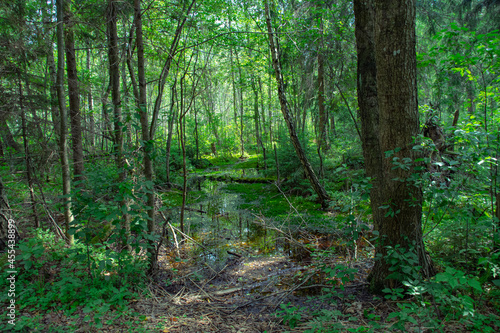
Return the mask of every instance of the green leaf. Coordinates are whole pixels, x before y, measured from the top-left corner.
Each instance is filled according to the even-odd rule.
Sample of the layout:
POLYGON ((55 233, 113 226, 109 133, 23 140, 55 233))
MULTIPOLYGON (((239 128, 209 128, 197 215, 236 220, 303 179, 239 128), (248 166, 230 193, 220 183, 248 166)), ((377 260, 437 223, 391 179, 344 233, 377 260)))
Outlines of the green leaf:
POLYGON ((468 285, 474 289, 480 292, 483 292, 481 285, 477 280, 471 279, 469 280, 468 281, 468 285))

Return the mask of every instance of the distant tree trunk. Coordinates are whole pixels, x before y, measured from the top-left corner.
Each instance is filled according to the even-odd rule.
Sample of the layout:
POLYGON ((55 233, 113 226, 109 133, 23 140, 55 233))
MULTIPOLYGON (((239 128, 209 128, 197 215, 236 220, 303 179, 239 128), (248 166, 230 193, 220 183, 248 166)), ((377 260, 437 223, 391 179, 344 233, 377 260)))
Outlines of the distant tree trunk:
POLYGON ((187 170, 186 163, 187 161, 186 156, 185 133, 185 116, 187 112, 185 109, 184 100, 184 83, 186 72, 180 81, 180 99, 179 118, 179 122, 178 127, 180 132, 179 135, 179 140, 181 147, 183 162, 183 184, 182 201, 180 213, 180 229, 183 234, 185 232, 184 223, 185 208, 186 204, 187 194, 187 170))
POLYGON ((54 131, 58 139, 60 137, 60 133, 59 114, 57 96, 57 74, 55 61, 53 51, 54 53, 53 47, 53 43, 49 43, 49 50, 47 59, 49 76, 50 80, 50 100, 51 116, 54 128, 54 131))
POLYGON ((102 110, 102 114, 103 124, 101 124, 101 132, 102 130, 101 137, 102 137, 101 148, 103 151, 107 150, 107 145, 105 140, 112 140, 112 133, 109 116, 108 111, 109 99, 109 95, 111 91, 112 84, 111 83, 111 77, 110 81, 106 90, 101 97, 102 110))
MULTIPOLYGON (((73 152, 74 175, 75 181, 81 181, 83 177, 84 168, 83 157, 82 126, 81 125, 80 98, 79 86, 77 72, 77 67, 75 46, 72 15, 69 1, 64 1, 64 6, 65 43, 66 59, 68 82, 69 106, 70 110, 72 150, 73 152)), ((79 183, 79 187, 84 184, 79 183)))
MULTIPOLYGON (((231 77, 232 86, 233 100, 233 106, 234 118, 235 128, 239 127, 238 126, 237 104, 237 96, 235 79, 234 70, 233 49, 232 45, 231 47, 230 45, 230 57, 231 77)), ((229 21, 228 26, 229 24, 229 29, 231 29, 231 17, 229 17, 229 21)))
POLYGON ((306 175, 318 197, 318 199, 324 209, 326 209, 330 200, 328 195, 323 187, 320 183, 312 167, 307 158, 296 133, 293 120, 289 110, 285 94, 282 74, 272 29, 268 1, 264 0, 266 20, 272 57, 278 89, 278 95, 283 115, 288 128, 291 140, 300 161, 304 169, 306 175))
POLYGON ((74 235, 69 233, 70 226, 73 221, 73 218, 71 206, 71 179, 68 154, 67 141, 67 120, 66 103, 64 91, 64 57, 65 49, 64 45, 63 24, 64 11, 63 6, 63 0, 57 0, 57 44, 58 50, 57 83, 57 91, 60 115, 60 133, 59 144, 61 163, 64 207, 65 227, 65 231, 68 242, 71 246, 74 242, 74 235))
MULTIPOLYGON (((89 123, 89 128, 88 132, 89 134, 88 139, 89 137, 90 150, 93 152, 95 149, 95 120, 93 112, 93 104, 92 89, 90 84, 89 87, 87 94, 88 107, 89 123)), ((90 46, 89 44, 87 51, 87 57, 86 62, 87 70, 90 74, 91 67, 90 69, 90 57, 91 49, 90 51, 90 46)))
POLYGON ((194 133, 196 150, 196 160, 200 160, 199 142, 198 123, 198 111, 195 105, 196 101, 196 99, 193 104, 194 104, 193 110, 194 112, 194 126, 195 124, 194 133))
POLYGON ((18 73, 19 100, 19 106, 21 114, 22 126, 22 134, 24 147, 26 168, 26 173, 31 202, 34 218, 35 225, 34 223, 35 228, 39 228, 40 224, 33 187, 33 177, 32 170, 31 159, 28 142, 27 131, 27 127, 24 106, 24 93, 23 95, 21 76, 19 72, 18 73))
POLYGON ((261 128, 263 132, 263 137, 261 134, 261 139, 263 151, 264 167, 266 169, 267 169, 266 146, 264 142, 268 137, 267 133, 266 118, 266 114, 264 106, 264 99, 265 99, 263 94, 262 83, 260 76, 258 76, 259 92, 261 97, 260 99, 261 105, 260 110, 261 108, 261 117, 262 121, 260 122, 261 128))
POLYGON ((173 128, 177 117, 177 113, 175 110, 175 104, 176 84, 176 80, 171 89, 171 102, 168 123, 168 131, 166 145, 166 179, 169 187, 171 182, 170 175, 170 163, 171 147, 173 132, 173 128))
MULTIPOLYGON (((362 113, 366 130, 363 134, 365 148, 379 149, 378 156, 371 156, 369 151, 364 154, 369 156, 367 162, 372 175, 380 178, 375 184, 372 206, 383 204, 385 208, 381 212, 376 208, 374 214, 374 229, 379 232, 379 240, 376 246, 376 254, 384 258, 387 254, 387 246, 395 247, 400 246, 401 251, 406 251, 413 247, 419 260, 422 276, 426 278, 434 274, 434 270, 430 258, 426 255, 421 226, 422 204, 422 190, 409 179, 416 172, 412 163, 409 168, 394 168, 393 161, 413 161, 418 157, 413 150, 414 139, 419 130, 416 77, 415 26, 415 0, 375 0, 374 30, 376 69, 370 63, 374 61, 365 50, 370 48, 371 14, 363 11, 371 11, 370 5, 355 1, 355 8, 357 15, 356 29, 362 24, 357 32, 359 57, 362 72, 366 70, 367 74, 361 73, 357 83, 361 85, 360 94, 368 100, 360 102, 360 107, 366 108, 362 113), (372 133, 377 127, 376 116, 366 114, 377 109, 374 94, 378 104, 378 137, 380 148, 377 148, 376 133, 372 133), (392 150, 394 154, 384 159, 384 153, 392 150), (376 93, 373 86, 373 76, 376 71, 376 93)), ((379 292, 386 287, 395 287, 401 282, 389 279, 391 265, 384 259, 376 260, 369 278, 373 292, 379 292)))
MULTIPOLYGON (((145 72, 144 49, 142 25, 141 0, 134 0, 135 25, 136 29, 136 37, 138 64, 139 98, 138 104, 142 135, 142 140, 144 147, 144 171, 145 179, 152 187, 147 189, 147 203, 148 220, 147 224, 150 235, 155 234, 155 206, 154 199, 155 197, 153 183, 153 166, 151 158, 152 146, 148 124, 147 103, 146 79, 145 72)), ((155 245, 153 241, 150 241, 150 246, 148 250, 150 257, 149 271, 153 274, 156 269, 157 265, 155 245)))
MULTIPOLYGON (((320 156, 320 149, 325 152, 329 150, 329 146, 326 129, 327 125, 327 114, 325 108, 325 99, 324 76, 324 67, 323 44, 323 24, 322 15, 320 12, 319 16, 320 24, 319 30, 320 38, 320 44, 318 50, 317 58, 318 64, 318 130, 318 147, 319 145, 318 153, 320 156)), ((319 7, 318 10, 322 10, 319 7)))
MULTIPOLYGON (((114 113, 114 136, 113 134, 116 156, 116 165, 118 170, 120 183, 126 182, 128 173, 124 153, 123 130, 122 112, 120 90, 120 73, 119 64, 120 60, 118 52, 117 17, 116 0, 108 0, 107 20, 108 26, 108 49, 109 71, 112 88, 111 90, 114 113)), ((120 203, 120 211, 123 212, 122 219, 122 225, 125 232, 125 238, 123 244, 130 252, 131 248, 128 242, 130 235, 130 215, 128 214, 129 206, 129 193, 120 193, 121 198, 120 203)))
POLYGON ((240 139, 241 157, 245 156, 244 155, 244 124, 243 120, 244 116, 243 93, 243 89, 242 84, 243 80, 242 75, 241 66, 239 62, 238 54, 237 52, 235 53, 236 57, 239 74, 239 79, 240 83, 239 86, 239 98, 240 120, 240 139))
POLYGON ((258 89, 254 78, 252 81, 252 88, 254 92, 254 115, 255 133, 256 137, 257 149, 261 148, 263 153, 264 165, 266 164, 266 151, 261 137, 260 130, 261 126, 260 125, 259 101, 259 89, 258 89))
POLYGON ((156 126, 156 122, 160 111, 163 94, 164 87, 168 76, 171 64, 180 39, 182 30, 187 19, 196 1, 197 0, 192 0, 183 18, 179 21, 175 32, 173 41, 172 41, 167 59, 162 69, 159 80, 157 98, 156 98, 151 119, 150 133, 149 135, 152 140, 155 134, 156 126))

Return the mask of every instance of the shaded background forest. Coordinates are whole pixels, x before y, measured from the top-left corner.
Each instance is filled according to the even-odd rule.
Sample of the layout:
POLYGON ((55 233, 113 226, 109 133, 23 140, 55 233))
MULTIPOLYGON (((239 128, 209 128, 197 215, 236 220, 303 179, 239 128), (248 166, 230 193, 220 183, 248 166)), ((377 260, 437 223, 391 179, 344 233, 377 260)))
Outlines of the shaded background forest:
MULTIPOLYGON (((2 214, 16 221, 20 239, 25 239, 22 266, 32 268, 31 257, 43 252, 43 244, 59 239, 85 247, 102 243, 113 244, 116 254, 99 252, 95 269, 102 269, 119 257, 132 272, 153 272, 161 233, 158 212, 171 207, 183 207, 173 222, 184 232, 184 208, 191 199, 188 191, 195 180, 190 175, 211 166, 254 159, 264 181, 277 181, 285 194, 298 196, 319 210, 322 198, 314 191, 295 152, 280 106, 270 50, 263 3, 256 1, 62 1, 58 12, 55 1, 0 1, 0 143, 2 214), (138 253, 148 248, 150 258, 147 264, 117 255, 123 248, 138 253), (177 189, 180 195, 172 200, 160 196, 165 189, 177 189), (137 16, 138 8, 142 14, 139 32, 137 16)), ((500 195, 498 167, 500 136, 499 102, 500 2, 493 0, 416 0, 417 72, 420 137, 425 168, 420 180, 423 191, 423 232, 428 251, 438 266, 450 266, 481 277, 480 284, 498 288, 500 195)), ((357 65, 354 14, 352 1, 278 1, 272 5, 270 16, 277 41, 286 97, 297 135, 314 170, 330 199, 325 210, 336 213, 330 224, 343 228, 363 220, 370 229, 369 180, 365 176, 357 95, 357 65)), ((6 240, 7 226, 2 220, 1 240, 6 240)), ((324 220, 311 226, 319 230, 329 223, 324 220)))

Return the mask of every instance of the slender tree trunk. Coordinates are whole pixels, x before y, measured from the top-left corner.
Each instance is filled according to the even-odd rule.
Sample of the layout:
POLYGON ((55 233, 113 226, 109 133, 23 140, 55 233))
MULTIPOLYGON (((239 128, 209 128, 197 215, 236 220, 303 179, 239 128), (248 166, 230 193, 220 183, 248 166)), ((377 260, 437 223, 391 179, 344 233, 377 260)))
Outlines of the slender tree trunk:
POLYGON ((185 210, 187 195, 187 169, 186 164, 187 160, 186 157, 185 134, 185 117, 186 113, 184 103, 184 85, 185 73, 180 82, 180 114, 178 127, 180 132, 179 139, 181 147, 182 154, 183 160, 183 183, 182 202, 180 214, 180 228, 182 233, 186 232, 185 231, 184 224, 184 218, 185 210))
POLYGON ((84 167, 83 158, 83 148, 80 103, 80 96, 77 72, 77 67, 75 46, 72 15, 69 1, 64 1, 64 8, 65 42, 66 60, 68 81, 69 109, 71 124, 71 138, 73 155, 74 173, 74 177, 80 186, 84 185, 80 182, 83 178, 84 167))
MULTIPOLYGON (((320 22, 320 43, 318 52, 317 56, 318 66, 318 112, 319 110, 318 119, 318 146, 325 152, 329 150, 329 144, 327 138, 326 126, 327 124, 327 114, 325 108, 325 99, 324 76, 324 67, 323 44, 323 24, 322 15, 321 13, 319 18, 320 22)), ((322 8, 317 8, 320 10, 322 8)))
MULTIPOLYGON (((93 112, 93 105, 92 88, 90 84, 89 87, 87 94, 88 107, 89 125, 89 130, 88 132, 89 134, 88 139, 89 137, 90 148, 92 152, 95 150, 95 120, 93 112)), ((91 58, 90 57, 91 52, 90 48, 90 44, 88 45, 86 62, 87 70, 90 73, 91 68, 90 63, 91 58)))
POLYGON ((197 0, 193 0, 188 8, 186 13, 183 18, 179 21, 169 52, 167 59, 162 69, 159 80, 158 90, 158 94, 154 105, 150 130, 149 138, 153 139, 155 134, 156 126, 156 122, 160 111, 163 93, 164 88, 169 72, 172 61, 180 39, 182 30, 187 19, 196 1, 197 0))
POLYGON ((259 133, 263 130, 263 137, 261 134, 260 139, 260 141, 262 146, 263 154, 264 165, 264 169, 267 169, 267 165, 266 146, 265 146, 263 138, 266 139, 267 137, 266 117, 265 115, 264 102, 262 86, 262 82, 260 78, 258 76, 259 92, 261 97, 260 99, 261 119, 259 133))
POLYGON ((200 160, 199 143, 198 122, 198 111, 196 107, 196 102, 195 100, 193 109, 194 113, 194 126, 195 124, 194 133, 196 150, 196 160, 200 160))
POLYGON ((57 79, 57 91, 60 115, 60 136, 59 144, 61 163, 63 192, 64 204, 65 230, 66 236, 70 245, 74 244, 74 235, 69 233, 70 226, 73 221, 73 218, 71 206, 71 179, 67 146, 67 120, 66 103, 64 91, 64 58, 65 48, 64 44, 63 23, 64 12, 63 5, 63 0, 57 0, 57 38, 58 56, 57 79))
POLYGON ((278 95, 283 115, 288 128, 291 140, 300 161, 304 169, 306 175, 318 197, 318 199, 324 210, 328 207, 330 199, 324 188, 320 183, 311 165, 308 160, 306 155, 301 145, 295 129, 293 120, 289 110, 285 94, 283 80, 278 56, 273 34, 271 23, 268 1, 264 0, 266 16, 266 22, 268 30, 269 40, 276 79, 278 87, 278 95))
POLYGON ((171 147, 173 132, 173 128, 177 117, 177 113, 175 110, 175 103, 176 85, 175 81, 171 89, 171 103, 169 115, 168 126, 168 131, 166 145, 166 178, 169 187, 171 183, 170 174, 170 161, 171 147))
POLYGON ((244 156, 244 127, 243 118, 244 114, 243 95, 243 90, 242 83, 243 81, 241 67, 239 61, 238 53, 236 51, 235 53, 236 58, 239 74, 239 98, 240 120, 240 149, 242 159, 244 156))
MULTIPOLYGON (((230 45, 230 57, 231 77, 232 86, 233 100, 233 104, 234 118, 235 128, 239 127, 238 126, 237 104, 237 95, 235 79, 234 70, 233 49, 232 45, 231 47, 230 45)), ((229 30, 231 27, 231 18, 229 18, 229 30)))
POLYGON ((48 67, 50 82, 50 98, 51 116, 54 128, 54 131, 58 139, 60 137, 60 133, 59 114, 57 96, 57 75, 56 66, 54 58, 53 49, 53 43, 49 43, 49 49, 47 61, 48 63, 48 67))
POLYGON ((32 171, 31 158, 28 144, 26 119, 24 107, 24 98, 23 94, 21 77, 20 73, 18 73, 19 100, 19 106, 21 114, 22 126, 22 132, 24 148, 25 155, 26 171, 27 178, 32 208, 34 216, 35 228, 40 228, 40 223, 36 205, 36 202, 33 187, 33 176, 32 171))
MULTIPOLYGON (((139 98, 139 103, 138 107, 139 111, 142 135, 142 140, 144 151, 144 171, 145 179, 148 183, 150 187, 147 191, 147 201, 148 223, 147 221, 148 231, 152 237, 155 232, 155 206, 154 199, 155 197, 153 183, 153 166, 151 158, 152 149, 153 149, 148 125, 147 102, 144 50, 142 23, 141 0, 134 0, 135 25, 136 29, 136 37, 138 64, 139 98)), ((150 246, 148 250, 150 257, 150 265, 149 270, 153 274, 157 266, 155 246, 154 242, 150 241, 150 246)))
MULTIPOLYGON (((111 84, 112 88, 111 90, 114 115, 114 142, 116 157, 116 164, 119 174, 118 182, 123 183, 127 181, 127 169, 124 152, 122 112, 120 90, 120 76, 118 48, 117 17, 116 0, 108 0, 107 23, 108 21, 108 48, 109 70, 111 84)), ((128 212, 130 204, 129 193, 118 193, 121 198, 120 203, 120 211, 123 212, 122 219, 122 225, 125 232, 125 238, 123 244, 130 252, 131 248, 128 242, 130 235, 130 216, 128 212)))
POLYGON ((107 150, 107 144, 105 144, 106 140, 112 141, 112 136, 113 136, 111 128, 109 116, 108 112, 109 100, 109 95, 111 91, 112 86, 110 77, 110 81, 106 90, 103 94, 101 98, 102 110, 102 118, 103 122, 101 125, 101 138, 102 136, 101 149, 103 151, 107 150))

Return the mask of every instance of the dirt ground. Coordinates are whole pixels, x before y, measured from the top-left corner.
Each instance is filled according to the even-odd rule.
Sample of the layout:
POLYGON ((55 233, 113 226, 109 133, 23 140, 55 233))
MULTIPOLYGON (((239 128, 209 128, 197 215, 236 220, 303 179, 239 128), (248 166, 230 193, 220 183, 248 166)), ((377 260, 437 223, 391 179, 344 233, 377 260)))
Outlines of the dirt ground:
MULTIPOLYGON (((137 312, 147 314, 148 326, 160 332, 265 332, 304 331, 307 327, 299 327, 292 330, 275 315, 281 304, 288 304, 306 309, 305 314, 324 309, 339 309, 347 313, 361 312, 365 302, 372 304, 373 298, 367 293, 365 279, 371 264, 369 260, 359 261, 351 265, 357 272, 354 280, 345 285, 345 292, 354 295, 353 302, 345 303, 336 301, 332 298, 330 303, 318 298, 322 288, 333 286, 325 284, 325 277, 318 268, 307 262, 298 262, 284 256, 241 255, 236 253, 228 256, 223 262, 205 262, 201 260, 190 260, 178 261, 172 260, 173 254, 167 254, 161 257, 160 264, 162 268, 155 280, 148 286, 152 298, 139 300, 133 305, 137 312)), ((346 261, 341 256, 337 262, 346 261)))

